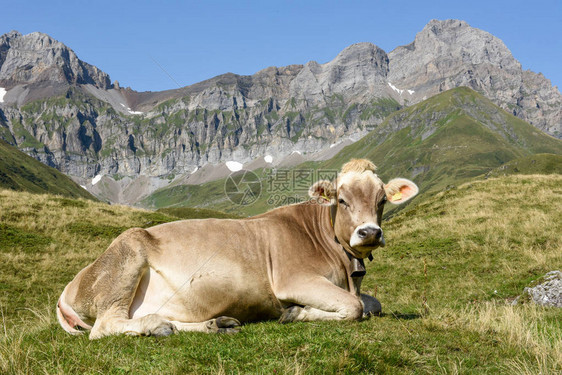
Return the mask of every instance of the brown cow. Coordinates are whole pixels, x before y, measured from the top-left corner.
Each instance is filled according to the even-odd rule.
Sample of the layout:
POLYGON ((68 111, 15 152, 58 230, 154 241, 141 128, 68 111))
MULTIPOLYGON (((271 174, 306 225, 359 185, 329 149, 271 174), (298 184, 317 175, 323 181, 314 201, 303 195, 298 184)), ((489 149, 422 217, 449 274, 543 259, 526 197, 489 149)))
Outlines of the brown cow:
POLYGON ((223 332, 237 331, 240 323, 277 318, 281 322, 327 320, 356 320, 362 317, 364 309, 359 290, 362 274, 352 275, 355 265, 384 243, 381 220, 385 202, 402 203, 418 193, 417 185, 407 179, 395 179, 385 185, 374 172, 376 167, 368 160, 353 160, 344 165, 336 182, 319 181, 310 188, 311 201, 278 208, 254 217, 238 220, 220 219, 186 220, 163 224, 146 229, 133 228, 118 236, 98 259, 82 270, 65 288, 57 305, 57 316, 63 328, 74 335, 90 329, 90 339, 121 333, 136 335, 165 335, 178 331, 223 332))

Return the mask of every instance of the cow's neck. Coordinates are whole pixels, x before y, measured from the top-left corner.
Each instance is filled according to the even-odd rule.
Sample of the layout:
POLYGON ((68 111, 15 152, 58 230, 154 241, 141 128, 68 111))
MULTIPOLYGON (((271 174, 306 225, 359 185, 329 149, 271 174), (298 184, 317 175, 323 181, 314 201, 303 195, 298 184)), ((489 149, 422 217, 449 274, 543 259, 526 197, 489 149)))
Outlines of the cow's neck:
POLYGON ((278 209, 291 211, 290 218, 292 222, 297 221, 315 241, 318 250, 322 252, 327 259, 345 266, 348 288, 350 292, 359 293, 359 287, 363 276, 352 277, 353 271, 353 263, 360 260, 353 257, 349 257, 347 252, 341 244, 337 241, 334 229, 331 220, 330 206, 318 205, 312 201, 308 201, 299 204, 287 206, 278 209))
POLYGON ((348 251, 345 248, 338 240, 335 233, 334 226, 336 210, 333 206, 327 207, 321 205, 319 222, 323 223, 323 227, 320 233, 326 233, 325 240, 331 244, 326 248, 329 248, 343 256, 346 260, 350 271, 348 276, 350 277, 353 288, 358 295, 360 287, 363 277, 366 273, 363 259, 359 259, 355 257, 348 251))
MULTIPOLYGON (((335 236, 335 231, 334 227, 337 213, 337 205, 331 205, 329 213, 330 215, 330 222, 332 229, 334 232, 334 238, 336 242, 340 245, 348 257, 351 263, 351 277, 355 278, 362 277, 366 274, 366 268, 365 270, 364 260, 356 257, 342 244, 338 240, 336 234, 335 236)), ((372 255, 369 255, 369 259, 372 260, 372 255)))

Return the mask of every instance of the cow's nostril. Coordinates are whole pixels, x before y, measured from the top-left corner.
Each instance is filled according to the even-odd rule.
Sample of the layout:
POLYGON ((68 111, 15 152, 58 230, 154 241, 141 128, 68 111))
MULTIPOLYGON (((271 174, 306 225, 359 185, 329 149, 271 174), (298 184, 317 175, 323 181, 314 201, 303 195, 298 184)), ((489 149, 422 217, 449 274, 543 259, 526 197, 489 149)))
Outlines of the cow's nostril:
POLYGON ((366 227, 359 229, 357 232, 358 237, 362 239, 369 237, 380 238, 382 232, 380 228, 372 227, 366 227))

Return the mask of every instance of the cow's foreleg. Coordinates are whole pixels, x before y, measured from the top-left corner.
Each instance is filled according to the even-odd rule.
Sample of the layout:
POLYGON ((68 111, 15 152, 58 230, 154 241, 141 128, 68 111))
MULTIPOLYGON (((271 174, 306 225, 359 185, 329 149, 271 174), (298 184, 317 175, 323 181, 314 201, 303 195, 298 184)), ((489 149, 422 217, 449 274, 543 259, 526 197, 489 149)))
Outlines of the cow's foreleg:
POLYGON ((237 319, 223 316, 203 322, 195 323, 188 323, 176 321, 172 321, 175 327, 179 331, 193 332, 216 333, 235 333, 239 332, 241 323, 237 319))
POLYGON ((321 277, 310 280, 303 280, 288 287, 285 293, 281 292, 278 297, 283 304, 288 306, 285 308, 279 321, 282 323, 297 321, 336 320, 360 320, 363 314, 363 304, 360 298, 349 292, 333 284, 327 279, 321 277))

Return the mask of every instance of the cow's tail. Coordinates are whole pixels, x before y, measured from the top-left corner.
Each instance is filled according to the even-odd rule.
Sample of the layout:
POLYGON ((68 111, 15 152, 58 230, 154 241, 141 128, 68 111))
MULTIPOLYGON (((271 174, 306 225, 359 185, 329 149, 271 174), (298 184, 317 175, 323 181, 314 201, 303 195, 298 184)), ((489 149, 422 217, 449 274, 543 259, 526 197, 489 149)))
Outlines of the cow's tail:
POLYGON ((90 330, 92 327, 84 322, 82 320, 69 304, 67 304, 64 299, 66 288, 65 288, 58 301, 56 308, 57 317, 60 325, 67 332, 73 335, 77 335, 81 334, 86 330, 90 330))

